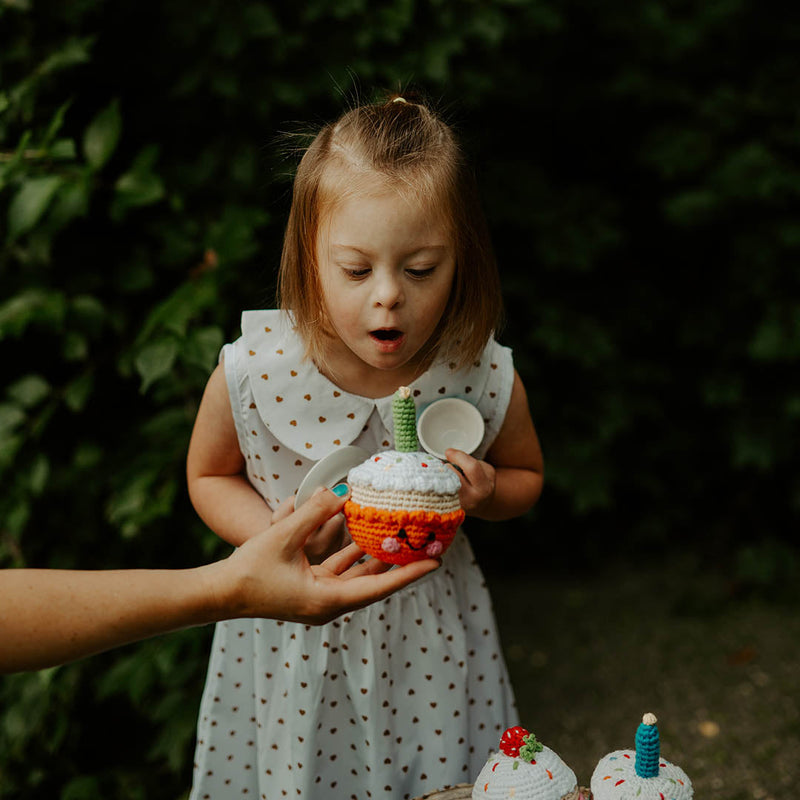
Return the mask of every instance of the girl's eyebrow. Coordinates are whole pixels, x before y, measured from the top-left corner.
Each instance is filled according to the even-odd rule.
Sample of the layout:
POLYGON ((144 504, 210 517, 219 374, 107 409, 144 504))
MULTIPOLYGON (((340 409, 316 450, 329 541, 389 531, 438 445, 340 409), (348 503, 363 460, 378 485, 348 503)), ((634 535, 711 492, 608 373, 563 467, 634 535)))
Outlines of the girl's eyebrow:
MULTIPOLYGON (((334 250, 349 251, 355 252, 361 255, 368 257, 374 255, 371 251, 360 248, 354 245, 348 245, 335 243, 331 245, 334 250)), ((447 250, 447 246, 443 244, 431 244, 424 245, 407 254, 407 257, 412 257, 427 251, 434 251, 439 252, 447 250)))

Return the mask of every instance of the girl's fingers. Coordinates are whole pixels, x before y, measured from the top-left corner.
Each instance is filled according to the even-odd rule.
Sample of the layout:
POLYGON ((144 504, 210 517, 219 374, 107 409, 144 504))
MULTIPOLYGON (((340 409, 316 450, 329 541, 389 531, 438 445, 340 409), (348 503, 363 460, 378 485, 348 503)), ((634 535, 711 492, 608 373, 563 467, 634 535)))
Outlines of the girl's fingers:
POLYGON ((460 474, 462 482, 473 484, 479 481, 485 473, 482 467, 482 463, 473 457, 462 451, 450 448, 445 451, 445 456, 450 467, 460 474))

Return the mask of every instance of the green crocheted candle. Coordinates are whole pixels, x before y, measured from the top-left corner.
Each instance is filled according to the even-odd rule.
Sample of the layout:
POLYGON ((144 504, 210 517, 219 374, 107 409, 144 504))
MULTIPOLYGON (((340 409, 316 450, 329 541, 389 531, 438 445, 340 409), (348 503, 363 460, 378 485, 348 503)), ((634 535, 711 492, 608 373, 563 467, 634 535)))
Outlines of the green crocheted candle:
POLYGON ((416 406, 409 387, 400 386, 397 391, 392 401, 395 449, 400 452, 414 452, 419 449, 416 431, 416 406))
POLYGON ((659 776, 660 744, 659 734, 656 724, 657 720, 654 714, 649 713, 644 715, 642 723, 638 727, 635 742, 636 755, 635 762, 635 771, 638 777, 650 778, 659 776))

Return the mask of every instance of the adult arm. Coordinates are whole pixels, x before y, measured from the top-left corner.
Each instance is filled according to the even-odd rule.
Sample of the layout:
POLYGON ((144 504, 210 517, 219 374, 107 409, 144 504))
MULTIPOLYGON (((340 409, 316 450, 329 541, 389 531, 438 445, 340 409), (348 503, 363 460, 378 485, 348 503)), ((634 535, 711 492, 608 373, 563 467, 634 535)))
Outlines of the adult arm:
POLYGON ((45 668, 158 634, 229 618, 264 617, 319 624, 383 598, 438 567, 439 562, 429 559, 388 571, 388 567, 375 559, 356 564, 364 553, 353 544, 312 567, 302 549, 309 534, 340 511, 345 500, 323 489, 296 511, 248 541, 228 558, 205 566, 182 570, 130 570, 88 571, 17 569, 0 571, 0 673, 45 668))

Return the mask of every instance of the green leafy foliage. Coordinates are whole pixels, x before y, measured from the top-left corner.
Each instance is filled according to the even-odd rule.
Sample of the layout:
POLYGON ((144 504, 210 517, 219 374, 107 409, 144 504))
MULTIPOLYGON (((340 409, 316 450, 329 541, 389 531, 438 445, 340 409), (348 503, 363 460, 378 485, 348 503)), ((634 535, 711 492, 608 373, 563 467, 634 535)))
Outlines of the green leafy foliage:
MULTIPOLYGON (((797 443, 800 431, 800 309, 797 92, 800 69, 795 26, 742 0, 687 4, 510 0, 267 3, 169 2, 160 5, 32 2, 0 2, 0 414, 0 566, 107 567, 189 566, 226 551, 198 521, 185 496, 184 459, 197 404, 222 343, 236 337, 240 309, 271 305, 293 167, 293 138, 375 90, 413 84, 427 92, 462 133, 476 168, 502 271, 509 319, 500 339, 513 346, 546 455, 546 490, 538 509, 500 537, 493 526, 471 525, 480 554, 489 566, 525 568, 517 535, 536 535, 539 556, 566 563, 677 546, 728 556, 749 588, 784 580, 794 545, 781 543, 800 515, 797 443)), ((0 682, 0 798, 184 798, 191 778, 194 721, 205 671, 209 631, 198 629, 54 670, 0 682)))

